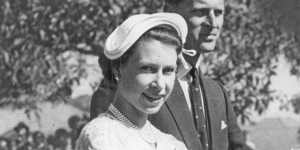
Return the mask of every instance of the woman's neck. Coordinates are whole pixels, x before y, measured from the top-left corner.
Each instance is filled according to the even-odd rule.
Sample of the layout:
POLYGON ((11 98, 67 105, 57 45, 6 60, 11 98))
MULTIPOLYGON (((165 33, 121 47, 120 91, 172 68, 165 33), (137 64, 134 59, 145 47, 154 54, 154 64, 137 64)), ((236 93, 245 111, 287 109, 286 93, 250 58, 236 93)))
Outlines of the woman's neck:
POLYGON ((124 98, 119 94, 121 93, 116 92, 113 105, 131 122, 136 126, 139 128, 143 127, 145 124, 147 120, 148 115, 146 113, 142 112, 137 109, 130 103, 124 98))

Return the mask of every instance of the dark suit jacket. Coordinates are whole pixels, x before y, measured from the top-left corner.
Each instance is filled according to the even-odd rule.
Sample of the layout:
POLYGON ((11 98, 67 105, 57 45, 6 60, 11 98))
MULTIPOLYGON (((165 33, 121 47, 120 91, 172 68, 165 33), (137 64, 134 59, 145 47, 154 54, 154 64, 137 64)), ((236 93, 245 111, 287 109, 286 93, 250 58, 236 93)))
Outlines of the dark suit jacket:
MULTIPOLYGON (((232 104, 228 101, 225 93, 223 87, 216 82, 207 78, 202 80, 204 87, 204 95, 207 102, 206 110, 208 114, 209 132, 210 141, 212 146, 212 150, 246 150, 245 139, 241 131, 236 122, 236 117, 233 111, 232 104)), ((182 90, 180 85, 178 81, 176 80, 173 92, 172 93, 166 103, 158 113, 149 117, 149 120, 158 128, 164 132, 169 133, 173 135, 178 139, 184 142, 189 150, 202 150, 203 145, 201 143, 194 125, 192 116, 189 110, 182 90)), ((98 114, 105 111, 105 108, 110 104, 106 101, 113 96, 103 89, 107 89, 103 83, 101 86, 104 87, 97 91, 93 96, 91 104, 91 117, 94 118, 98 114)))
MULTIPOLYGON (((221 86, 216 82, 210 79, 203 79, 204 96, 207 102, 206 111, 208 113, 209 133, 209 139, 211 147, 211 150, 232 150, 247 149, 245 142, 245 138, 237 124, 236 119, 231 103, 229 102, 222 86, 221 86)), ((185 100, 184 94, 178 81, 176 81, 173 91, 166 103, 157 114, 150 116, 149 119, 153 124, 164 132, 169 133, 173 135, 180 140, 184 141, 189 150, 201 150, 203 146, 198 138, 198 134, 194 125, 192 116, 188 108, 187 104, 185 100)))

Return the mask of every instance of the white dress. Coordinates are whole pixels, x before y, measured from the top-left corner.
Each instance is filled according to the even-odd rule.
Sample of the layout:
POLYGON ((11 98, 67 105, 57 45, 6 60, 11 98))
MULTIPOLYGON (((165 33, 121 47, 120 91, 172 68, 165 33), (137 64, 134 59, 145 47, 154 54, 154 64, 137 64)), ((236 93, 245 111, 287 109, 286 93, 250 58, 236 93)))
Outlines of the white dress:
POLYGON ((162 132, 151 124, 148 120, 145 125, 145 126, 140 129, 131 127, 116 119, 109 114, 105 113, 100 115, 87 124, 83 129, 77 141, 76 146, 76 150, 187 150, 184 144, 171 135, 162 132))

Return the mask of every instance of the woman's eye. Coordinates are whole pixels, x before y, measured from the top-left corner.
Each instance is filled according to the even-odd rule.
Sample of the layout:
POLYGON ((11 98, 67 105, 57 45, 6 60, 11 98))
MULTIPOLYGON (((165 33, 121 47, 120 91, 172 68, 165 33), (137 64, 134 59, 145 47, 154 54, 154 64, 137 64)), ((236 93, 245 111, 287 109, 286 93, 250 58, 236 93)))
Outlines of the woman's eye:
POLYGON ((170 74, 175 73, 176 69, 175 67, 170 67, 166 68, 163 70, 164 74, 170 74))

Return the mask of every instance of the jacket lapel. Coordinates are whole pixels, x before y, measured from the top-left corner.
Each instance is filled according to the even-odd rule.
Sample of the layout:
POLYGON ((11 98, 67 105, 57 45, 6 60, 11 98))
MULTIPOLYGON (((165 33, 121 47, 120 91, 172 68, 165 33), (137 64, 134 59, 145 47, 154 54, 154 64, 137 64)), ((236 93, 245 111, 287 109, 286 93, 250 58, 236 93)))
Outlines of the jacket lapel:
POLYGON ((182 90, 178 80, 176 80, 172 94, 171 94, 169 99, 166 103, 167 108, 169 109, 173 116, 174 120, 176 123, 182 135, 184 140, 188 147, 191 147, 191 149, 197 149, 197 150, 201 147, 202 147, 201 143, 197 135, 198 135, 194 125, 193 122, 194 122, 191 113, 188 108, 183 91, 182 90))

